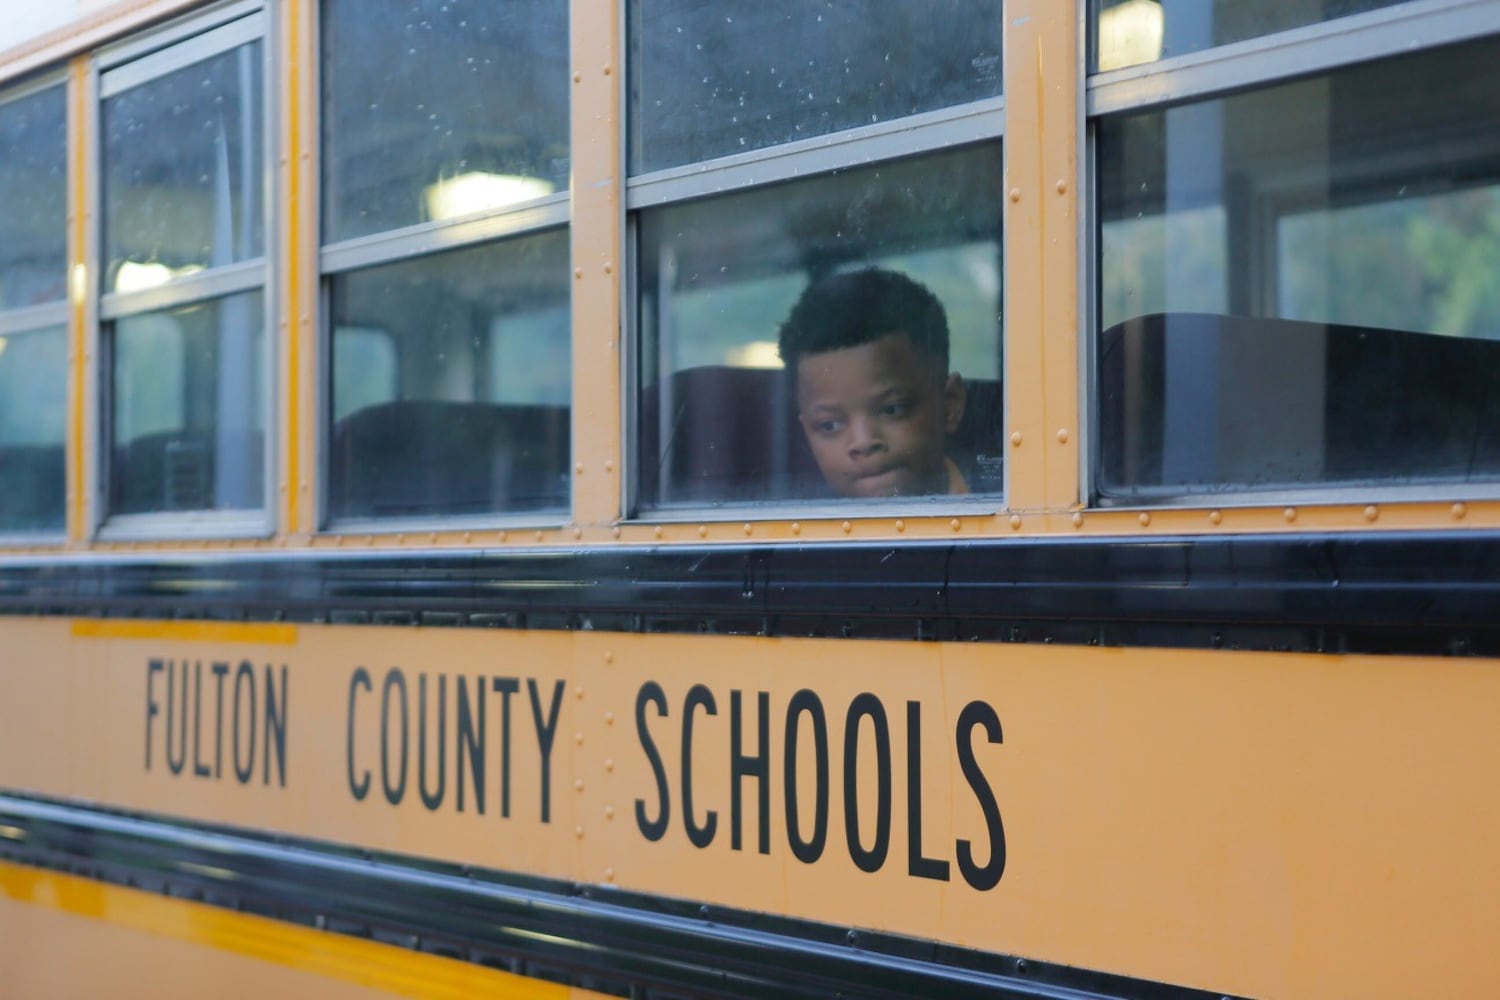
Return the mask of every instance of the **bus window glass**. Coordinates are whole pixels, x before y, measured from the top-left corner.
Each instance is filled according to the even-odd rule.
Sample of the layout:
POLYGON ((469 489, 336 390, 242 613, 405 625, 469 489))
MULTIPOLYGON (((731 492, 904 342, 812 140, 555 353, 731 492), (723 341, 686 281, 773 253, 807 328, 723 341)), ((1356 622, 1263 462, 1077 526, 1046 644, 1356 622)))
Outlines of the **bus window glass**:
POLYGON ((369 327, 343 326, 332 330, 334 421, 341 420, 357 410, 396 398, 396 358, 394 338, 388 331, 369 327))
POLYGON ((1101 72, 1143 64, 1321 22, 1398 5, 1407 0, 1090 0, 1090 25, 1093 48, 1091 70, 1101 72))
POLYGON ((60 326, 0 337, 0 485, 0 534, 59 532, 64 528, 67 355, 67 334, 65 326, 60 326))
POLYGON ((262 64, 261 43, 252 41, 108 96, 103 105, 105 292, 129 292, 160 285, 175 277, 256 258, 264 255, 262 64))
POLYGON ((353 328, 385 331, 394 348, 395 372, 382 396, 369 395, 379 385, 361 381, 358 406, 343 398, 358 378, 339 366, 361 362, 354 353, 335 352, 328 473, 328 514, 331 519, 481 515, 563 509, 568 499, 569 417, 567 382, 539 397, 530 384, 552 384, 569 366, 569 244, 566 230, 549 231, 334 275, 331 280, 332 322, 336 330, 353 328))
POLYGON ((1472 86, 1500 56, 1500 42, 1489 39, 1371 63, 1230 97, 1101 119, 1098 126, 1100 249, 1100 491, 1106 500, 1344 484, 1472 481, 1500 476, 1500 238, 1500 90, 1472 86))
POLYGON ((60 301, 66 298, 66 121, 65 88, 59 85, 0 104, 0 310, 60 301))
POLYGON ((322 5, 322 56, 324 240, 333 242, 415 224, 500 208, 566 190, 569 176, 567 0, 329 0, 322 5))
POLYGON ((914 498, 965 492, 995 494, 1001 490, 1000 404, 1001 145, 992 143, 642 212, 640 246, 640 399, 636 423, 640 504, 645 507, 861 497, 914 498), (947 360, 920 343, 934 311, 947 332, 947 360), (787 324, 790 348, 801 357, 793 370, 784 369, 778 341, 795 305, 800 321, 787 324), (878 427, 880 441, 841 443, 838 457, 825 446, 846 429, 864 434, 878 427), (833 419, 815 419, 811 409, 847 408, 833 419), (851 375, 837 390, 820 380, 851 375), (870 362, 857 373, 844 362, 870 362), (915 432, 896 428, 910 416, 915 432))
POLYGON ((634 0, 630 6, 630 170, 636 174, 738 153, 996 96, 1001 92, 1001 4, 996 0, 810 0, 794 3, 768 3, 758 0, 634 0))
POLYGON ((266 430, 263 296, 255 291, 155 313, 144 313, 117 320, 113 332, 112 426, 113 452, 110 458, 110 511, 116 515, 171 511, 253 510, 262 506, 266 430))

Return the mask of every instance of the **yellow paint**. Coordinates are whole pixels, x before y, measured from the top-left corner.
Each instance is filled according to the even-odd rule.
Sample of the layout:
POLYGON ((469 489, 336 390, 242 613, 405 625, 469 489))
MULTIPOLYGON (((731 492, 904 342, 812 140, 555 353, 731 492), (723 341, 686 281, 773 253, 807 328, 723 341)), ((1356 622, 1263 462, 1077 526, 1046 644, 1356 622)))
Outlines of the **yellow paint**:
POLYGON ((1008 508, 1020 512, 1068 510, 1082 501, 1078 448, 1080 421, 1078 366, 1079 243, 1077 180, 1082 141, 1078 89, 1081 71, 1077 64, 1079 17, 1074 6, 1042 0, 1010 0, 1005 9, 1003 73, 1006 108, 1005 163, 1005 371, 1008 508))
MULTIPOLYGON (((142 996, 189 996, 179 976, 191 973, 192 964, 217 981, 214 996, 252 996, 241 976, 299 995, 326 997, 329 990, 348 983, 365 989, 350 996, 384 995, 461 1000, 478 996, 501 996, 518 1000, 562 1000, 588 995, 562 986, 450 959, 76 877, 0 862, 0 899, 29 905, 18 910, 0 906, 0 927, 14 922, 9 939, 20 939, 38 907, 113 925, 110 933, 92 932, 100 944, 87 950, 75 946, 89 929, 62 924, 74 961, 83 966, 112 966, 141 951, 170 953, 176 960, 157 962, 141 980, 118 980, 106 986, 108 996, 122 996, 122 990, 139 989, 142 996), (163 946, 161 938, 196 946, 196 952, 163 946), (301 974, 288 977, 274 966, 301 974), (242 957, 257 960, 249 964, 237 960, 242 957)), ((0 992, 18 997, 12 977, 27 967, 19 954, 0 971, 0 992)), ((89 975, 86 969, 53 969, 48 973, 54 986, 89 975)))
POLYGON ((293 645, 298 642, 298 626, 284 623, 243 623, 198 621, 123 620, 77 619, 72 622, 71 634, 76 638, 151 640, 248 644, 293 645))
MULTIPOLYGON (((623 73, 618 4, 573 0, 569 11, 570 49, 571 238, 574 272, 572 306, 573 456, 572 494, 573 520, 581 529, 604 530, 621 517, 622 426, 620 272, 623 246, 622 195, 625 168, 619 120, 620 78, 623 73)), ((574 543, 571 530, 550 535, 551 542, 574 543)))
POLYGON ((90 532, 88 498, 93 478, 87 472, 89 434, 87 421, 92 410, 87 404, 92 379, 89 328, 91 283, 87 279, 92 253, 89 230, 92 208, 89 204, 87 179, 92 152, 88 139, 92 119, 90 59, 83 55, 72 60, 69 76, 68 169, 69 173, 68 284, 70 306, 67 456, 66 462, 67 536, 70 543, 81 544, 90 532))
MULTIPOLYGON (((1500 739, 1489 710, 1500 698, 1500 674, 1489 660, 1007 645, 301 625, 297 645, 252 650, 204 642, 190 660, 241 661, 288 671, 285 786, 254 768, 248 782, 195 776, 191 762, 213 763, 212 688, 202 698, 204 740, 175 775, 164 761, 166 683, 155 674, 159 712, 147 733, 148 659, 176 655, 180 698, 184 661, 168 644, 75 641, 60 621, 11 619, 0 622, 11 654, 0 659, 0 728, 22 752, 0 755, 0 788, 200 821, 889 932, 1235 994, 1282 997, 1500 995, 1500 966, 1480 941, 1500 898, 1500 794, 1490 777, 1500 768, 1500 739), (845 841, 843 761, 846 712, 860 693, 875 694, 889 719, 893 826, 886 863, 872 874, 856 869, 845 841), (825 709, 830 752, 829 829, 823 857, 809 865, 793 857, 787 835, 783 754, 788 703, 802 688, 815 692, 825 709), (971 701, 991 705, 1003 728, 1003 744, 969 736, 1003 817, 1009 864, 999 885, 981 892, 959 876, 956 842, 989 850, 983 814, 956 758, 957 718, 971 701), (470 696, 489 686, 484 812, 466 775, 464 809, 458 809, 455 755, 446 757, 446 786, 433 809, 418 796, 436 780, 436 724, 426 727, 426 772, 418 773, 421 684, 432 715, 444 684, 447 746, 455 745, 459 679, 470 696), (755 754, 762 691, 769 707, 769 845, 759 852, 758 779, 740 778, 742 848, 732 848, 731 721, 734 692, 741 692, 741 753, 755 754), (404 799, 392 806, 382 789, 381 700, 389 671, 403 671, 411 743, 404 799), (662 756, 672 801, 665 837, 647 840, 635 811, 658 812, 656 781, 636 727, 637 704, 647 683, 659 684, 668 714, 647 703, 645 721, 662 756), (685 699, 694 685, 706 685, 716 705, 694 712, 692 767, 695 817, 716 814, 717 833, 705 848, 688 843, 681 794, 685 699), (920 749, 922 852, 951 866, 946 882, 908 874, 908 744, 920 749), (500 815, 500 700, 491 680, 512 678, 510 816, 500 815), (557 699, 549 784, 545 785, 528 681, 536 683, 543 716, 557 699), (919 705, 921 740, 909 739, 907 702, 919 705), (362 801, 350 791, 351 774, 370 782, 362 801)), ((854 777, 866 843, 876 790, 868 731, 854 777)), ((795 765, 806 832, 815 775, 805 741, 795 765)))
POLYGON ((314 413, 301 393, 303 338, 314 335, 314 330, 299 319, 302 311, 309 308, 303 288, 305 230, 317 231, 315 226, 304 226, 304 216, 317 217, 316 206, 304 206, 303 194, 305 137, 303 130, 303 112, 315 74, 304 72, 304 63, 313 57, 304 37, 305 0, 293 0, 284 4, 284 26, 280 49, 285 58, 278 65, 284 74, 279 92, 283 102, 281 142, 286 158, 280 174, 285 198, 283 305, 279 323, 284 391, 277 398, 287 401, 282 412, 281 517, 278 534, 304 534, 311 528, 303 523, 302 482, 308 474, 302 463, 302 430, 304 413, 314 413))

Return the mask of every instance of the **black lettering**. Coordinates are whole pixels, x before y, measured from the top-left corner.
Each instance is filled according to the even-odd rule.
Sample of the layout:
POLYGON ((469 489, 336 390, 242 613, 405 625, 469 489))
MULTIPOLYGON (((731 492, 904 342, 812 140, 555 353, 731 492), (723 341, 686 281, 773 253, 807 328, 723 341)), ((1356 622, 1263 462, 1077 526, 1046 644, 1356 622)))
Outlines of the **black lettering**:
POLYGON ((419 793, 424 804, 429 811, 435 811, 442 803, 445 796, 446 774, 446 675, 438 674, 437 745, 437 790, 429 794, 427 787, 427 675, 419 675, 418 760, 419 793))
POLYGON ((164 665, 162 659, 154 658, 148 661, 147 676, 145 733, 145 768, 148 772, 151 768, 151 760, 153 720, 161 711, 155 699, 154 688, 155 675, 163 671, 164 665))
POLYGON ((362 801, 368 793, 371 777, 369 770, 365 769, 360 777, 356 779, 355 762, 355 703, 358 690, 361 687, 370 692, 374 689, 367 669, 362 666, 356 669, 352 675, 349 689, 346 740, 346 770, 350 791, 356 801, 362 801))
POLYGON ((216 780, 222 777, 222 737, 224 729, 223 720, 224 692, 224 682, 230 670, 230 664, 221 661, 213 663, 211 670, 215 677, 216 692, 215 697, 215 745, 214 776, 216 780))
POLYGON ((555 683, 551 705, 545 723, 542 717, 539 692, 535 679, 528 678, 527 685, 541 758, 541 822, 550 823, 550 780, 551 772, 550 759, 555 737, 565 682, 560 679, 555 683))
POLYGON ((501 817, 506 818, 510 817, 511 765, 511 696, 519 691, 519 681, 515 678, 493 678, 493 690, 502 694, 501 790, 501 817))
POLYGON ((474 703, 477 707, 478 726, 476 731, 474 723, 474 711, 470 703, 466 677, 460 676, 456 679, 457 715, 456 786, 457 811, 463 812, 465 808, 464 787, 465 765, 465 749, 467 745, 469 766, 473 774, 473 786, 476 811, 481 815, 485 813, 484 748, 486 737, 486 718, 483 680, 476 682, 477 692, 474 703))
POLYGON ((704 848, 711 843, 715 834, 717 815, 714 810, 708 810, 704 823, 700 826, 694 818, 692 799, 692 745, 695 708, 701 707, 710 715, 717 715, 715 700, 710 690, 702 684, 697 684, 690 689, 684 702, 681 753, 681 791, 684 825, 690 841, 695 847, 704 848))
POLYGON ((257 720, 255 682, 253 667, 249 661, 242 661, 237 670, 234 691, 232 752, 236 776, 241 784, 248 784, 252 777, 256 743, 256 724, 257 720), (241 723, 244 719, 244 730, 248 739, 242 765, 241 748, 241 723))
POLYGON ((271 779, 271 757, 273 749, 277 755, 278 787, 285 787, 286 724, 288 701, 287 666, 281 665, 279 703, 272 665, 266 664, 265 687, 266 707, 264 775, 263 783, 269 786, 271 779))
POLYGON ((889 727, 884 707, 875 695, 867 692, 856 696, 851 703, 846 718, 844 753, 844 793, 846 838, 851 858, 862 871, 873 873, 882 868, 888 853, 891 828, 892 793, 891 782, 892 768, 889 727), (875 738, 877 771, 877 813, 875 839, 872 847, 867 851, 860 841, 857 772, 860 720, 867 717, 871 720, 875 738))
POLYGON ((388 671, 383 686, 382 701, 381 757, 383 789, 387 802, 398 806, 404 797, 407 777, 408 737, 408 704, 406 683, 401 669, 394 667, 388 671), (400 735, 399 782, 393 784, 389 742, 391 723, 390 714, 393 690, 399 691, 400 735))
POLYGON ((994 709, 985 702, 975 701, 965 706, 959 716, 956 732, 956 745, 961 769, 981 808, 990 842, 989 862, 981 867, 975 863, 971 842, 962 838, 956 841, 956 854, 958 866, 966 882, 976 890, 984 891, 994 888, 1002 877, 1006 863, 1006 843, 1001 815, 995 796, 974 755, 972 741, 972 729, 982 725, 989 743, 1003 744, 1001 724, 994 709))
POLYGON ((758 755, 742 754, 742 699, 740 690, 732 690, 731 695, 731 845, 733 850, 742 850, 742 796, 741 779, 751 777, 758 779, 758 852, 768 855, 770 850, 769 719, 769 692, 759 692, 757 696, 758 717, 757 736, 758 755))
POLYGON ((187 733, 186 729, 187 703, 186 664, 184 663, 180 709, 175 692, 177 685, 177 665, 175 660, 167 659, 166 664, 167 680, 168 684, 166 714, 166 754, 169 768, 174 775, 181 774, 186 764, 187 733), (177 737, 177 753, 173 751, 175 730, 177 737))
POLYGON ((922 779, 921 756, 921 706, 919 701, 907 701, 907 765, 908 869, 911 876, 943 881, 950 880, 950 865, 946 860, 929 858, 922 854, 922 779))
POLYGON ((202 691, 201 674, 201 661, 194 661, 193 701, 193 772, 196 777, 210 777, 211 771, 201 760, 201 695, 202 691))
POLYGON ((816 693, 808 689, 801 689, 793 696, 787 707, 784 758, 785 809, 788 839, 793 855, 801 862, 811 864, 820 858, 826 845, 829 811, 829 753, 827 724, 823 706, 816 693), (797 750, 801 717, 805 713, 811 721, 814 742, 815 796, 813 832, 809 839, 802 839, 799 821, 797 750))
POLYGON ((669 788, 663 760, 646 724, 646 707, 648 703, 656 706, 658 717, 668 717, 668 704, 664 691, 656 681, 648 681, 639 689, 635 709, 635 718, 639 741, 651 767, 655 779, 660 807, 656 819, 648 820, 646 816, 646 802, 642 799, 635 799, 635 813, 638 827, 645 838, 650 841, 659 841, 665 834, 669 824, 670 808, 669 788))

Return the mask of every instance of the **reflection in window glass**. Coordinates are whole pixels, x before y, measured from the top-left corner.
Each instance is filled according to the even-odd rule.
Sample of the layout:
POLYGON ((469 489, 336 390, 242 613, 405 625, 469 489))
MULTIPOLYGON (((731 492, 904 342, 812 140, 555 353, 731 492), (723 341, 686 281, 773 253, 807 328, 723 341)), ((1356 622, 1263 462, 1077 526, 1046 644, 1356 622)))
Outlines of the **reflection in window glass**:
MULTIPOLYGON (((1000 146, 996 143, 642 212, 640 266, 641 400, 637 423, 643 505, 708 504, 864 495, 902 496, 963 491, 996 493, 1001 489, 1000 408, 1000 146), (901 371, 934 371, 937 412, 946 406, 946 374, 957 371, 966 388, 951 429, 940 419, 920 443, 918 461, 944 469, 946 457, 962 480, 915 487, 894 477, 854 487, 821 460, 800 417, 798 393, 814 383, 787 377, 777 345, 782 326, 809 285, 874 268, 927 289, 947 324, 948 363, 919 364, 931 355, 906 356, 901 371)), ((880 302, 871 326, 927 294, 901 287, 883 297, 857 285, 850 301, 880 302)), ((798 373, 841 352, 819 341, 803 354, 798 373)), ((884 441, 884 457, 866 462, 872 475, 897 462, 901 448, 884 441)), ((893 330, 851 341, 855 353, 893 330)), ((828 332, 839 324, 819 318, 805 326, 828 332)), ((897 410, 928 399, 889 400, 897 410)), ((850 406, 849 425, 863 420, 850 406)), ((849 311, 834 305, 825 315, 849 311)))
POLYGON ((1340 483, 1462 481, 1500 476, 1500 238, 1500 91, 1475 85, 1500 56, 1500 42, 1487 40, 1369 64, 1229 98, 1101 120, 1098 127, 1101 339, 1098 350, 1102 492, 1123 497, 1340 483))
POLYGON ((334 328, 380 331, 394 347, 395 371, 385 394, 339 369, 357 356, 335 352, 328 511, 333 519, 401 516, 478 515, 563 508, 568 500, 569 412, 567 385, 540 395, 530 389, 510 393, 535 377, 543 386, 553 383, 569 366, 569 241, 563 229, 335 275, 330 284, 334 328), (344 397, 353 390, 360 393, 357 407, 344 397))
POLYGON ((0 310, 63 300, 66 295, 66 125, 65 87, 58 85, 0 105, 0 310))
POLYGON ((263 189, 264 185, 261 44, 253 41, 133 87, 103 101, 105 292, 126 292, 159 285, 171 278, 264 255, 263 189))
POLYGON ((328 0, 323 6, 324 239, 329 242, 505 206, 567 189, 569 170, 568 135, 569 62, 566 0, 328 0))
POLYGON ((0 533, 59 532, 64 528, 67 355, 66 327, 57 327, 0 337, 0 485, 0 533))
POLYGON ((640 173, 755 149, 995 96, 1001 92, 1002 17, 999 0, 805 0, 795 3, 766 3, 761 0, 634 0, 630 8, 631 172, 640 173))
POLYGON ((1090 26, 1094 49, 1091 70, 1101 72, 1142 64, 1399 4, 1406 0, 1090 0, 1090 26))
POLYGON ((110 513, 129 514, 171 511, 251 510, 263 507, 265 428, 265 368, 263 297, 258 290, 200 304, 119 319, 113 327, 110 513))

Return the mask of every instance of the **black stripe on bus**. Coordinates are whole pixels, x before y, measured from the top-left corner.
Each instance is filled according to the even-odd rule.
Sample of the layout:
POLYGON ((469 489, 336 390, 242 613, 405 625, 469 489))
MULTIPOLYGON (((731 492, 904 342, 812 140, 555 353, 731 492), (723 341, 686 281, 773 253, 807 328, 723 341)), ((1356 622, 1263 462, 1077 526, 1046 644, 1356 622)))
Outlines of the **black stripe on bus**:
POLYGON ((751 1000, 857 997, 881 1000, 916 997, 1022 1000, 1125 1000, 1218 1000, 1223 994, 891 935, 613 890, 360 851, 344 847, 84 808, 30 797, 0 795, 0 822, 13 829, 0 842, 0 860, 57 870, 342 933, 347 933, 605 993, 647 999, 685 996, 751 1000))
POLYGON ((0 614, 284 621, 986 641, 1342 652, 1500 656, 1500 533, 1478 530, 1446 533, 1343 533, 1194 537, 990 539, 969 541, 771 545, 607 546, 597 548, 428 550, 404 552, 15 557, 0 564, 0 614))

